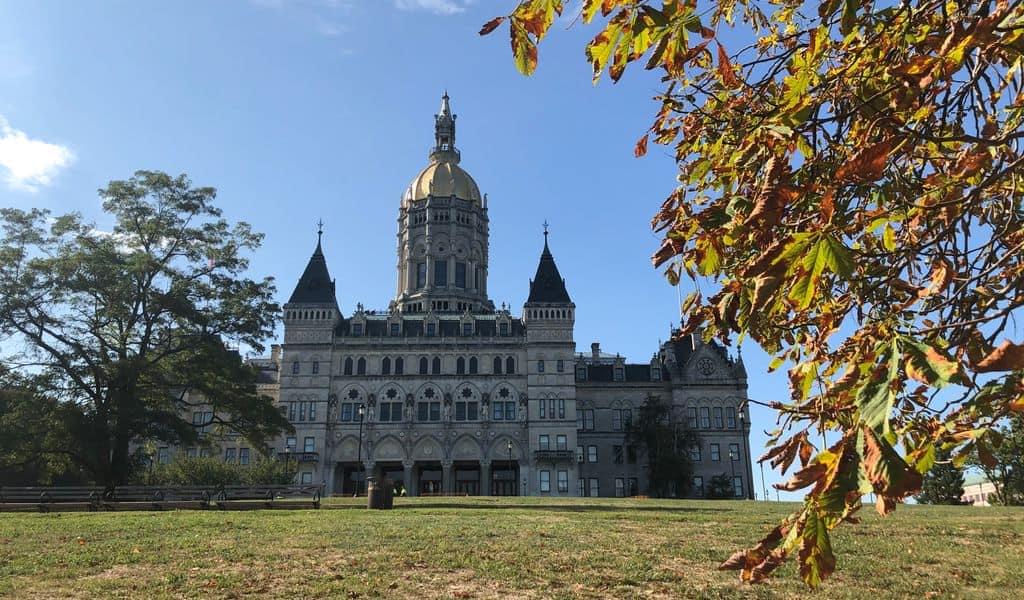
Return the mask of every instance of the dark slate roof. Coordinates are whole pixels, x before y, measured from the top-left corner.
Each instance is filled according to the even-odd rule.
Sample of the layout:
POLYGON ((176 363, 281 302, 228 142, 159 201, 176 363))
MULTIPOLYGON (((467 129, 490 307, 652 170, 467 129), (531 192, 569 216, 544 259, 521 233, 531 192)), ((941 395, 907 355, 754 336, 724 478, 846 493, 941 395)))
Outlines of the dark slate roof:
MULTIPOLYGON (((364 337, 390 337, 390 325, 386 318, 369 318, 365 320, 364 337)), ((425 336, 426 331, 424 318, 403 318, 401 327, 402 333, 401 337, 421 337, 425 336)), ((474 330, 471 337, 499 337, 498 325, 495 319, 475 319, 474 330)), ((452 319, 439 319, 437 337, 463 337, 461 321, 452 319)), ((352 318, 345 318, 340 320, 335 328, 335 334, 339 336, 350 336, 352 328, 352 318)), ((514 337, 522 336, 524 332, 523 322, 518 319, 511 319, 509 336, 514 337)))
MULTIPOLYGON (((587 364, 587 381, 592 382, 614 382, 614 365, 608 364, 587 364)), ((650 365, 646 364, 625 364, 624 379, 625 382, 652 382, 651 376, 650 365)))
POLYGON ((531 281, 529 295, 527 303, 570 303, 571 299, 566 289, 564 279, 561 277, 547 243, 547 237, 545 233, 545 244, 535 276, 531 281))
POLYGON ((330 276, 319 239, 318 244, 288 302, 290 304, 336 304, 335 293, 335 285, 330 276))

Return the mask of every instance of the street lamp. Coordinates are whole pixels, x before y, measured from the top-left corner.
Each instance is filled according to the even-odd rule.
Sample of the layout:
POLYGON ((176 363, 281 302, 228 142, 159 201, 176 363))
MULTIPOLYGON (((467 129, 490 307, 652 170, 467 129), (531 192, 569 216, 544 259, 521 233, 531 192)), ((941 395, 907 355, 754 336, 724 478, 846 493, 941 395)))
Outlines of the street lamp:
POLYGON ((362 433, 363 419, 365 411, 365 405, 361 403, 358 407, 359 426, 357 460, 360 471, 360 477, 357 483, 356 495, 358 496, 361 492, 362 486, 362 482, 365 478, 365 470, 361 459, 362 441, 362 433))
POLYGON ((511 490, 513 495, 518 482, 518 478, 513 469, 512 464, 512 444, 511 440, 507 440, 508 462, 508 466, 510 473, 513 486, 511 490))
MULTIPOLYGON (((285 472, 288 473, 290 472, 290 457, 291 447, 286 444, 285 452, 286 464, 286 468, 285 472)), ((294 482, 294 475, 293 477, 293 484, 294 482)))
MULTIPOLYGON (((749 456, 747 452, 747 435, 745 423, 745 416, 743 410, 743 406, 740 405, 739 419, 741 431, 741 441, 743 445, 743 454, 745 458, 749 456)), ((752 482, 748 482, 748 488, 751 494, 753 493, 752 482)), ((763 469, 763 463, 761 463, 762 479, 762 485, 764 484, 763 469)), ((752 480, 752 468, 749 474, 752 480)), ((743 464, 745 464, 745 465, 749 464, 749 460, 743 464)), ((746 466, 743 471, 747 471, 746 466)))

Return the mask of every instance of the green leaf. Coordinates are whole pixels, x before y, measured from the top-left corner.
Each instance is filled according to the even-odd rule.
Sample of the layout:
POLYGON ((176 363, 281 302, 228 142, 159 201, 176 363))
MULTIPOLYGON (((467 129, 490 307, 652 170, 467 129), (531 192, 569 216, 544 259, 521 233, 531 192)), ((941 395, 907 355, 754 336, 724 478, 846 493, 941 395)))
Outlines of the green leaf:
POLYGON ((904 368, 908 377, 923 383, 939 388, 944 387, 950 383, 959 380, 960 364, 948 357, 945 352, 933 346, 906 336, 901 336, 898 340, 903 354, 904 368))
POLYGON ((886 250, 891 252, 895 250, 896 246, 895 231, 889 222, 886 222, 884 228, 882 242, 883 240, 883 245, 886 250))
POLYGON ((817 508, 808 508, 805 514, 798 556, 801 577, 805 583, 812 587, 816 587, 835 570, 836 560, 832 550, 828 528, 825 521, 821 516, 817 508))
POLYGON ((538 59, 538 54, 536 45, 529 35, 526 29, 516 21, 512 20, 510 26, 511 46, 515 61, 516 66, 520 73, 526 76, 532 75, 536 68, 538 59))
POLYGON ((875 431, 884 434, 888 434, 890 430, 889 420, 896 398, 896 393, 893 385, 897 380, 899 373, 899 361, 894 348, 896 344, 895 340, 890 344, 881 345, 880 359, 874 368, 869 380, 861 386, 856 395, 855 401, 859 409, 861 422, 875 431))

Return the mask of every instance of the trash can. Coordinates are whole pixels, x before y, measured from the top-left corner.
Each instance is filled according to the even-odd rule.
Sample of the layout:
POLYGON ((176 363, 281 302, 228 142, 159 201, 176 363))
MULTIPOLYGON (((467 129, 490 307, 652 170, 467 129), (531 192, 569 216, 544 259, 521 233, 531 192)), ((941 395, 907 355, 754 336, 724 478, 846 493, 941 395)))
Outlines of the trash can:
POLYGON ((368 509, 384 509, 384 489, 378 485, 376 478, 367 478, 367 485, 368 509))
POLYGON ((395 482, 389 478, 384 479, 382 484, 383 488, 383 509, 392 509, 394 502, 394 488, 395 482))

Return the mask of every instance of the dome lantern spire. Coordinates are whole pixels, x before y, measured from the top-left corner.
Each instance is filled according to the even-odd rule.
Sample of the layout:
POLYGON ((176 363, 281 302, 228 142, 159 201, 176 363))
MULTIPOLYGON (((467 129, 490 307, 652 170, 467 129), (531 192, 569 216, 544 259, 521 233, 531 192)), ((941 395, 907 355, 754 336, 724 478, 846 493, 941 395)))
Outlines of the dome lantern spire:
POLYGON ((455 145, 455 123, 457 116, 452 114, 448 95, 446 89, 441 100, 440 112, 435 117, 435 144, 430 155, 430 161, 435 162, 450 162, 456 164, 460 161, 460 154, 455 145))

